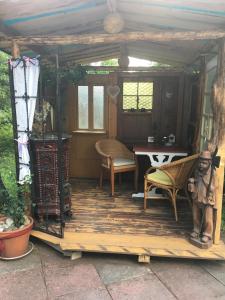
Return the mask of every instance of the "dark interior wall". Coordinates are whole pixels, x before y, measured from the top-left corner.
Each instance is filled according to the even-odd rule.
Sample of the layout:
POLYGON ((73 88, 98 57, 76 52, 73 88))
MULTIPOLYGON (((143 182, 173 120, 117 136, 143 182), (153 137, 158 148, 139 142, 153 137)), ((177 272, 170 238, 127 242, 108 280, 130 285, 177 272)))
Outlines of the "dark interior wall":
POLYGON ((178 95, 179 81, 175 78, 163 78, 160 83, 161 85, 159 93, 159 97, 161 98, 161 103, 159 103, 159 114, 157 120, 159 131, 158 130, 159 137, 167 136, 172 133, 176 135, 177 120, 178 104, 178 95))
MULTIPOLYGON (((118 105, 118 135, 119 139, 128 145, 132 146, 132 144, 147 144, 147 136, 153 136, 160 142, 163 136, 167 136, 172 133, 178 136, 182 126, 177 123, 181 121, 178 116, 178 112, 182 111, 181 107, 183 104, 183 87, 181 84, 180 76, 168 76, 152 77, 148 80, 153 80, 154 84, 153 99, 153 107, 152 112, 123 112, 122 107, 122 92, 118 105)), ((122 91, 122 84, 124 79, 120 79, 121 89, 122 91)), ((137 81, 143 81, 139 78, 136 78, 137 81)), ((145 76, 145 82, 147 79, 145 76)))

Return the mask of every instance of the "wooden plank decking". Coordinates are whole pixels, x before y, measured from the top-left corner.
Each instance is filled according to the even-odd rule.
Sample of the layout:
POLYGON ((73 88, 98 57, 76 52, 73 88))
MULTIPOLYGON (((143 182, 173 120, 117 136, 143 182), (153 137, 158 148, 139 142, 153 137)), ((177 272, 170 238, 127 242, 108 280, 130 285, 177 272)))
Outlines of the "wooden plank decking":
POLYGON ((65 230, 71 232, 101 233, 122 234, 143 235, 172 236, 177 237, 182 236, 186 236, 191 229, 191 211, 186 200, 178 201, 178 212, 179 220, 177 223, 175 220, 171 203, 166 200, 149 200, 149 207, 145 212, 143 209, 143 198, 132 198, 132 191, 128 189, 125 189, 121 192, 116 192, 114 197, 109 197, 109 190, 106 186, 105 190, 101 190, 97 187, 95 182, 80 182, 73 186, 72 206, 73 218, 69 221, 66 224, 65 230))
POLYGON ((143 199, 132 199, 130 190, 124 190, 120 193, 116 193, 114 198, 110 197, 107 187, 104 191, 99 190, 94 182, 81 182, 74 183, 73 188, 72 206, 73 214, 72 219, 66 222, 64 237, 63 239, 57 238, 41 232, 33 231, 32 235, 41 239, 60 249, 62 251, 74 251, 95 252, 112 253, 129 254, 153 256, 178 257, 200 259, 225 259, 225 245, 221 242, 207 250, 198 248, 190 244, 188 240, 188 234, 191 229, 191 213, 188 204, 185 200, 178 201, 178 213, 179 221, 176 222, 173 214, 173 210, 169 201, 163 200, 150 201, 148 209, 144 213, 143 208, 143 199))

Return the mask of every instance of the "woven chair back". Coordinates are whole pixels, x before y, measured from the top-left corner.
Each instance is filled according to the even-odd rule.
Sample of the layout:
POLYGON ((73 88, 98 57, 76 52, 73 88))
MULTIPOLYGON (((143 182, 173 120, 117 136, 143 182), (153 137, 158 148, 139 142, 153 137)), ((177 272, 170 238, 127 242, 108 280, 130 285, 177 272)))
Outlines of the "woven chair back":
POLYGON ((117 140, 113 139, 103 139, 98 141, 97 141, 95 146, 97 151, 97 152, 101 152, 107 155, 109 155, 113 158, 128 158, 132 156, 132 152, 129 151, 124 144, 123 144, 117 140))
POLYGON ((190 156, 176 161, 164 166, 160 167, 160 169, 163 169, 173 177, 175 183, 175 187, 180 189, 184 187, 188 179, 191 175, 196 164, 199 156, 199 154, 195 154, 195 155, 190 156))

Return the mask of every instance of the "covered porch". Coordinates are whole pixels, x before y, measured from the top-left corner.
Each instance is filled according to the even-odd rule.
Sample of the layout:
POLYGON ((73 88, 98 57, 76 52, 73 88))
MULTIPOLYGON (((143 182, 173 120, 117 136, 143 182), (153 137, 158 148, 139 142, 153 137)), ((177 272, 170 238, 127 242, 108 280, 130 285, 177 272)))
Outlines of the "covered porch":
MULTIPOLYGON (((208 259, 225 259, 225 247, 220 238, 221 227, 225 153, 224 126, 225 31, 221 30, 225 23, 224 5, 218 1, 212 4, 207 1, 195 4, 188 0, 184 6, 178 6, 174 0, 169 5, 165 0, 160 4, 156 1, 130 1, 90 1, 86 0, 81 3, 67 3, 62 6, 59 0, 53 2, 39 3, 41 13, 37 12, 35 5, 31 3, 27 6, 25 1, 5 3, 1 8, 1 29, 0 44, 2 49, 12 53, 14 59, 26 62, 25 56, 41 55, 41 72, 36 112, 44 115, 46 102, 50 108, 48 118, 41 124, 42 128, 38 134, 31 128, 30 137, 35 136, 31 145, 30 154, 35 156, 32 162, 34 169, 34 183, 36 191, 33 195, 35 226, 32 235, 39 238, 65 254, 86 251, 113 253, 134 254, 139 256, 139 261, 146 262, 153 256, 178 257, 208 259), (216 171, 216 188, 217 208, 214 212, 214 222, 213 245, 208 249, 202 249, 190 244, 188 237, 192 227, 192 214, 186 198, 181 196, 177 201, 179 221, 175 221, 172 208, 168 199, 150 200, 147 210, 143 210, 143 198, 132 197, 131 177, 125 177, 121 187, 117 188, 113 197, 109 196, 109 189, 106 176, 103 190, 99 189, 97 179, 100 173, 100 160, 95 148, 95 143, 102 139, 117 139, 132 151, 137 147, 145 147, 152 138, 160 146, 171 147, 165 142, 169 135, 174 135, 174 145, 182 155, 189 155, 218 146, 221 159, 220 167, 216 171), (154 66, 142 67, 129 67, 129 56, 156 62, 154 66), (104 61, 109 59, 118 59, 118 66, 92 66, 93 62, 104 61), (86 74, 77 80, 64 76, 81 69, 86 74), (72 216, 67 216, 68 211, 72 211, 72 216), (117 90, 116 94, 111 93, 112 89, 117 90), (208 4, 212 9, 205 9, 208 4), (119 24, 121 28, 114 30, 119 24), (47 78, 43 72, 47 70, 47 78), (42 208, 38 210, 39 203, 42 208)), ((143 175, 151 163, 147 157, 139 157, 139 192, 143 191, 143 175)), ((16 115, 14 110, 14 137, 17 138, 16 115)), ((25 95, 26 102, 30 98, 25 95)))

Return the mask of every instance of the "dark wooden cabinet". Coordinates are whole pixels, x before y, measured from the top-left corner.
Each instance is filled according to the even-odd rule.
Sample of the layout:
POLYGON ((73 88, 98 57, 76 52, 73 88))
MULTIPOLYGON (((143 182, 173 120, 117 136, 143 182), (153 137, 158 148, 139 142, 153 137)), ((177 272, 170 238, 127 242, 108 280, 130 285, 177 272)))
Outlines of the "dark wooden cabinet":
MULTIPOLYGON (((60 201, 59 178, 58 146, 58 140, 57 136, 53 135, 47 135, 42 138, 31 138, 31 150, 33 163, 34 197, 35 195, 34 204, 34 208, 35 214, 42 217, 45 216, 59 216, 61 208, 60 201)), ((62 158, 61 170, 60 170, 62 178, 63 184, 63 189, 62 193, 63 197, 63 213, 69 213, 71 208, 71 188, 69 182, 69 136, 64 135, 62 141, 62 158)))

